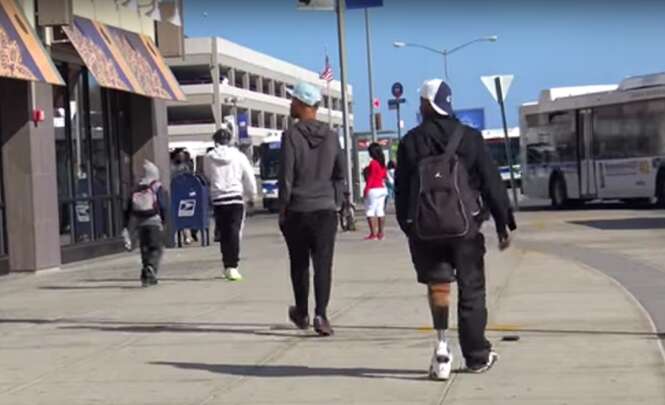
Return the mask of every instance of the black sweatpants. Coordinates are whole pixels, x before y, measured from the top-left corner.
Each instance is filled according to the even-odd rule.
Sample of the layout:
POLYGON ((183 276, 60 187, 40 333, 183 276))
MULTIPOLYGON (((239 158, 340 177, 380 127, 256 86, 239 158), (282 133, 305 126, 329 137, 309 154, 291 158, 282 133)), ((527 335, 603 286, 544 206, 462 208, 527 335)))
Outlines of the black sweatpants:
POLYGON ((303 315, 308 314, 308 304, 310 277, 310 257, 313 264, 316 306, 315 315, 325 317, 331 293, 332 269, 337 226, 337 215, 335 211, 320 211, 303 213, 299 212, 288 212, 282 229, 289 251, 291 276, 297 311, 303 315))
POLYGON ((138 226, 137 231, 139 240, 142 263, 142 278, 146 278, 148 275, 145 269, 149 266, 151 266, 156 276, 158 272, 163 250, 163 232, 160 226, 138 226))
POLYGON ((220 246, 224 268, 237 268, 239 264, 240 242, 245 210, 243 204, 231 204, 227 205, 218 205, 214 207, 216 232, 219 234, 220 246))
POLYGON ((486 290, 484 256, 486 252, 484 236, 479 233, 475 238, 469 239, 435 243, 422 241, 411 238, 410 243, 412 258, 418 274, 418 281, 425 284, 437 284, 457 281, 459 290, 458 305, 459 339, 462 351, 468 365, 472 366, 486 363, 491 349, 491 345, 485 336, 488 315, 486 305, 486 290))

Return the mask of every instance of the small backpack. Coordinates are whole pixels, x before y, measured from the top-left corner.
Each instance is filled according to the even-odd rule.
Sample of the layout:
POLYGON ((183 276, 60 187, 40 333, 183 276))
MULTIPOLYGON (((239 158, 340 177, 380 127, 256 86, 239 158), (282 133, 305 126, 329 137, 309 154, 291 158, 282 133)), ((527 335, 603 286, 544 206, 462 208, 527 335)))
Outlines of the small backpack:
MULTIPOLYGON (((419 190, 415 208, 414 229, 416 238, 426 241, 436 241, 474 237, 479 230, 481 224, 474 218, 480 214, 479 193, 471 188, 466 167, 456 153, 464 134, 464 127, 460 123, 446 146, 435 136, 429 135, 435 146, 446 152, 423 158, 418 164, 419 190)), ((444 129, 437 123, 442 132, 444 129)))
POLYGON ((136 215, 142 217, 151 217, 159 214, 159 204, 157 191, 160 186, 159 182, 154 182, 150 184, 145 184, 138 186, 132 195, 132 212, 136 215))

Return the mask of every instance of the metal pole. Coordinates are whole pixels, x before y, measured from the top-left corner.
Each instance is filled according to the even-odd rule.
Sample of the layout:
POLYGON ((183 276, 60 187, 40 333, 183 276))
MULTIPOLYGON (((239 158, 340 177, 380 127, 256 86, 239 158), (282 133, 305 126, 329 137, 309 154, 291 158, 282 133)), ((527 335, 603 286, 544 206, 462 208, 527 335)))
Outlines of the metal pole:
POLYGON ((511 187, 514 205, 516 211, 519 211, 519 204, 515 178, 514 173, 514 166, 513 159, 508 130, 502 86, 500 78, 496 76, 495 82, 497 98, 501 109, 502 120, 504 132, 505 146, 506 154, 509 166, 510 180, 511 187))
POLYGON ((329 128, 331 128, 331 130, 333 126, 332 119, 332 113, 331 96, 331 92, 330 81, 326 79, 327 87, 327 92, 328 102, 327 106, 328 112, 328 118, 329 128))
POLYGON ((397 106, 396 110, 397 118, 397 128, 398 140, 401 140, 401 107, 399 101, 401 100, 397 99, 397 106))
POLYGON ((444 58, 444 65, 445 81, 449 84, 448 64, 448 52, 446 51, 445 50, 443 54, 444 58))
POLYGON ((369 11, 367 8, 364 10, 365 16, 366 38, 367 46, 367 54, 368 74, 369 94, 370 124, 372 141, 375 142, 378 140, 376 124, 374 118, 374 91, 373 80, 372 65, 371 42, 371 37, 369 17, 369 11))
POLYGON ((347 77, 346 54, 345 31, 345 0, 337 0, 337 17, 339 45, 340 65, 341 77, 343 112, 343 127, 345 143, 345 147, 347 170, 347 190, 350 194, 352 201, 355 201, 352 171, 352 143, 350 129, 348 105, 347 77))
POLYGON ((213 115, 215 122, 215 127, 217 131, 221 128, 222 117, 220 93, 221 90, 220 85, 220 70, 219 57, 218 42, 216 37, 212 37, 212 50, 211 60, 212 66, 211 71, 213 86, 213 115))

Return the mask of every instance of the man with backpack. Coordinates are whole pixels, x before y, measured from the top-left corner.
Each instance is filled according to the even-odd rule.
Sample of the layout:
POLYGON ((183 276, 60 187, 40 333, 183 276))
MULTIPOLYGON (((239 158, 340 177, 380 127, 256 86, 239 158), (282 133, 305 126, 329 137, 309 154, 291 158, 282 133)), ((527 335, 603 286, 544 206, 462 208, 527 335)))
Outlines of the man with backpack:
POLYGON ((402 230, 407 235, 418 282, 427 285, 429 301, 437 341, 430 367, 430 377, 437 380, 448 380, 452 369, 453 357, 446 336, 448 326, 450 283, 457 281, 459 291, 458 314, 460 344, 468 372, 482 373, 490 369, 499 358, 484 335, 487 322, 486 293, 484 267, 485 241, 480 229, 489 209, 495 223, 501 251, 510 246, 509 232, 516 229, 508 196, 497 167, 488 152, 480 132, 462 124, 454 117, 449 86, 441 79, 426 81, 421 89, 421 104, 422 124, 409 132, 400 144, 395 177, 397 219, 402 230))
POLYGON ((151 162, 146 160, 143 166, 144 174, 128 201, 125 211, 123 236, 126 248, 131 251, 131 240, 129 230, 130 222, 134 219, 134 226, 137 230, 140 247, 142 263, 142 269, 140 278, 143 287, 152 286, 158 284, 158 278, 159 266, 163 250, 163 233, 167 217, 167 198, 161 183, 159 169, 151 162))
POLYGON ((219 237, 220 247, 223 261, 225 278, 230 281, 237 281, 242 280, 242 276, 238 269, 241 237, 242 230, 245 218, 245 196, 251 205, 257 193, 257 187, 254 170, 246 155, 231 145, 233 138, 233 128, 227 123, 212 136, 216 147, 207 153, 204 159, 204 174, 210 185, 210 195, 214 207, 215 223, 215 232, 219 237))

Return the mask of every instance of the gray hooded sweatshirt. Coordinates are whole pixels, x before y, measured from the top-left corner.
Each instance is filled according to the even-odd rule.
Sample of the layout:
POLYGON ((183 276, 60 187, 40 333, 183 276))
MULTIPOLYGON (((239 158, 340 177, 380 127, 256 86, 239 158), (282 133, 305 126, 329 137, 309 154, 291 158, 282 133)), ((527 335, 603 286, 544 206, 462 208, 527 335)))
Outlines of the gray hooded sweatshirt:
POLYGON ((301 121, 285 132, 282 136, 279 182, 279 198, 281 207, 289 211, 302 212, 310 212, 324 210, 336 210, 341 200, 339 194, 342 190, 345 177, 344 158, 336 133, 329 129, 327 124, 316 121, 301 121))

